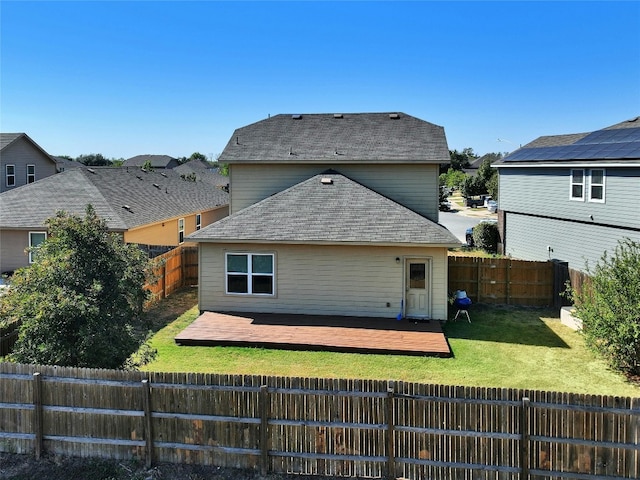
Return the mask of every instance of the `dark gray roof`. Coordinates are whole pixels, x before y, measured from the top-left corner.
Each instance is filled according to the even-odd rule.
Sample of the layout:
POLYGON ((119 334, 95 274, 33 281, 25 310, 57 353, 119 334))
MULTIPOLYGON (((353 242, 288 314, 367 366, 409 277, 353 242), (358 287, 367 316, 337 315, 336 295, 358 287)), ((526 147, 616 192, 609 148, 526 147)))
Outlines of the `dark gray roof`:
POLYGON ((444 227, 336 172, 327 172, 311 178, 227 217, 189 236, 189 241, 216 242, 248 242, 334 244, 423 245, 453 247, 461 245, 456 237, 444 227))
POLYGON ((166 155, 157 155, 146 154, 134 156, 128 159, 123 162, 123 166, 127 166, 142 167, 148 160, 153 168, 167 168, 172 164, 177 164, 177 160, 173 157, 166 155))
POLYGON ((71 213, 83 215, 88 204, 92 204, 100 218, 104 218, 111 230, 125 230, 160 221, 210 209, 228 204, 228 194, 208 183, 185 181, 177 174, 169 170, 165 172, 145 172, 135 168, 93 167, 71 169, 24 186, 0 194, 0 228, 41 228, 47 220, 61 210, 71 213))
POLYGON ((229 177, 221 175, 217 168, 211 168, 210 166, 199 160, 192 160, 178 166, 173 169, 177 174, 188 176, 194 174, 197 180, 213 184, 220 187, 226 187, 229 183, 229 177))
POLYGON ((12 143, 18 138, 26 134, 20 133, 0 133, 0 150, 4 149, 4 148, 12 143))
POLYGON ((358 162, 371 163, 388 162, 448 163, 450 159, 444 128, 403 113, 347 113, 341 114, 280 114, 236 130, 218 160, 223 163, 258 162, 297 163, 303 162, 332 163, 338 164, 358 162))
POLYGON ((594 161, 608 163, 614 163, 637 164, 640 159, 640 116, 593 132, 548 136, 542 136, 508 155, 500 161, 493 164, 497 166, 530 165, 547 165, 560 161, 594 161))

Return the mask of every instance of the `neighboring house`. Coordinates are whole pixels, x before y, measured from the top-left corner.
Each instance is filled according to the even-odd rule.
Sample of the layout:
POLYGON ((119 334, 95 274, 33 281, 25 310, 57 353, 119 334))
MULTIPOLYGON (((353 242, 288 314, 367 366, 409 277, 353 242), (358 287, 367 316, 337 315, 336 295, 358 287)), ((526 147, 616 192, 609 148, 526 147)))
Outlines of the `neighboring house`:
POLYGON ((190 160, 174 168, 173 170, 183 176, 212 184, 227 191, 229 186, 229 177, 220 174, 218 169, 211 167, 201 160, 190 160))
POLYGON ((218 161, 229 164, 231 191, 230 216, 191 235, 187 239, 200 243, 199 304, 200 310, 331 315, 395 318, 399 315, 414 318, 447 319, 447 249, 461 244, 450 232, 438 223, 438 177, 440 165, 450 161, 444 128, 402 113, 373 113, 368 114, 342 114, 278 115, 236 130, 218 161))
POLYGON ((124 161, 122 166, 129 167, 142 167, 148 163, 151 165, 152 169, 172 169, 180 165, 177 159, 167 155, 154 155, 146 154, 132 157, 124 161))
POLYGON ((87 168, 87 166, 80 162, 68 159, 68 158, 53 156, 54 160, 56 161, 57 165, 58 172, 62 172, 68 169, 77 168, 87 168))
POLYGON ((121 233, 125 242, 138 244, 152 255, 163 252, 184 242, 187 235, 226 216, 228 212, 228 194, 222 190, 204 182, 186 181, 173 171, 149 172, 131 168, 93 167, 72 169, 19 188, 0 194, 0 272, 12 271, 29 264, 32 259, 30 254, 24 251, 30 246, 36 246, 47 237, 45 222, 59 211, 63 211, 84 216, 87 204, 91 204, 99 217, 105 220, 110 231, 121 233))
POLYGON ((493 164, 499 171, 500 210, 499 215, 503 253, 514 257, 529 260, 541 260, 556 259, 568 262, 571 268, 584 271, 587 263, 593 267, 605 251, 612 253, 619 240, 626 237, 640 243, 640 211, 636 203, 640 190, 640 116, 594 132, 540 137, 493 164))
POLYGON ((0 193, 25 185, 55 174, 58 172, 56 160, 24 133, 0 133, 0 173, 2 177, 0 181, 0 193))

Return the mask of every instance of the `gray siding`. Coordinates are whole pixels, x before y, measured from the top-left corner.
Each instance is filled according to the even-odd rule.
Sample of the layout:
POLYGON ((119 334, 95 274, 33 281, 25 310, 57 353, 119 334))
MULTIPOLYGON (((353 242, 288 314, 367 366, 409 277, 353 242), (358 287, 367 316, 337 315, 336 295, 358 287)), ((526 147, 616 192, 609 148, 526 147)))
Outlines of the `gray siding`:
MULTIPOLYGON (((29 245, 29 231, 24 230, 20 231, 16 230, 12 231, 6 230, 0 230, 0 273, 10 271, 14 271, 19 268, 29 265, 28 255, 25 251, 29 245)), ((33 231, 37 231, 35 228, 33 231)))
POLYGON ((550 218, 530 216, 507 212, 505 216, 505 223, 507 231, 507 239, 504 253, 518 259, 543 261, 551 259, 556 259, 569 262, 569 267, 584 271, 587 260, 590 266, 594 266, 605 251, 612 253, 620 239, 625 237, 640 243, 640 231, 633 231, 550 218), (547 247, 552 247, 550 252, 547 247))
POLYGON ((333 168, 355 181, 438 223, 439 188, 438 183, 439 165, 413 164, 401 164, 391 165, 382 163, 365 165, 350 164, 340 165, 294 165, 272 164, 267 165, 249 164, 234 164, 230 166, 230 182, 231 188, 230 213, 236 212, 328 169, 333 168))
MULTIPOLYGON (((640 208, 636 205, 640 190, 640 168, 607 168, 605 182, 605 203, 589 202, 587 194, 584 201, 570 200, 570 168, 506 168, 500 169, 499 201, 500 209, 509 212, 524 213, 580 221, 592 221, 597 224, 635 228, 640 228, 640 208)), ((511 232, 507 231, 507 242, 511 232)))
POLYGON ((56 173, 57 169, 55 162, 44 154, 23 137, 3 149, 0 155, 0 193, 27 184, 27 164, 35 165, 35 179, 36 181, 56 173), (15 187, 7 187, 6 182, 6 172, 5 165, 15 165, 15 187))
POLYGON ((404 262, 396 263, 396 257, 430 257, 432 264, 431 319, 447 319, 447 251, 443 248, 414 248, 342 246, 286 245, 227 245, 200 243, 199 306, 200 310, 361 316, 395 318, 401 309, 400 304, 404 294, 403 275, 404 262), (224 254, 231 251, 261 253, 274 253, 276 257, 276 295, 272 297, 226 295, 225 290, 224 254))

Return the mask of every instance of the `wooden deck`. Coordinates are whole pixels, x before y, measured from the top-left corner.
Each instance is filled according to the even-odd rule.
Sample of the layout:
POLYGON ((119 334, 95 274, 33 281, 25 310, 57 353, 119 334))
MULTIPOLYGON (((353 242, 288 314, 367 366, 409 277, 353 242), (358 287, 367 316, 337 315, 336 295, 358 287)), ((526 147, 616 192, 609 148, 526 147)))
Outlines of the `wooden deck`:
POLYGON ((420 321, 354 317, 277 314, 217 312, 205 312, 175 337, 175 342, 180 345, 201 346, 245 346, 286 349, 425 356, 452 357, 451 351, 439 321, 420 321))

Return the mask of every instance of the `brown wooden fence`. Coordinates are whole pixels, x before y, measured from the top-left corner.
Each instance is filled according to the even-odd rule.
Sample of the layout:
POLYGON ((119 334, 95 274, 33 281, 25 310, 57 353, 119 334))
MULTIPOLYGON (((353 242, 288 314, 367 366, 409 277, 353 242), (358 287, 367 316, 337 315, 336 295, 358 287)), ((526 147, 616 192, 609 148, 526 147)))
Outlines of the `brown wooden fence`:
POLYGON ((640 399, 508 389, 461 387, 385 381, 130 372, 19 365, 0 363, 0 451, 23 453, 95 456, 121 459, 134 457, 147 462, 184 462, 259 470, 265 473, 373 477, 507 479, 577 478, 582 479, 627 479, 640 477, 640 399))
POLYGON ((158 266, 154 271, 154 278, 157 278, 156 283, 145 285, 145 288, 149 289, 152 295, 152 302, 162 299, 179 289, 190 284, 197 284, 198 280, 198 250, 197 246, 180 246, 153 259, 158 262, 158 266))
POLYGON ((550 306, 555 304, 557 294, 554 290, 554 262, 538 262, 518 260, 507 258, 487 258, 451 256, 448 259, 449 291, 464 290, 473 301, 480 303, 521 305, 532 306, 550 306))

